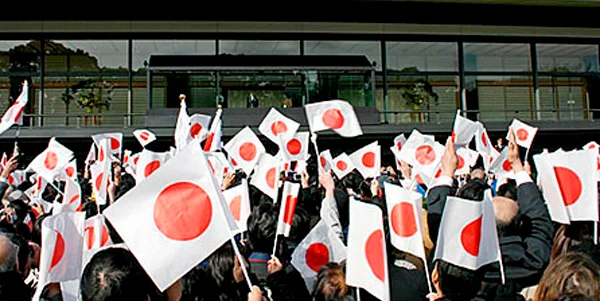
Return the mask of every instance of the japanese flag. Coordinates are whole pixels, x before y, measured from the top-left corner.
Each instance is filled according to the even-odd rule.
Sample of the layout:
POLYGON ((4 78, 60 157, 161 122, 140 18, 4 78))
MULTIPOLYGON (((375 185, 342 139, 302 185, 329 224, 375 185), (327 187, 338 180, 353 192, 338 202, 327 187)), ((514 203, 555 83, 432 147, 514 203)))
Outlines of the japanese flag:
POLYGON ((478 153, 482 156, 483 164, 484 162, 484 167, 486 172, 489 172, 492 165, 496 159, 500 157, 501 153, 499 152, 494 148, 492 148, 490 154, 484 152, 480 152, 478 153))
POLYGON ((293 134, 291 138, 286 140, 281 136, 280 137, 279 145, 283 156, 283 159, 287 161, 291 161, 306 160, 308 156, 309 142, 309 132, 299 132, 294 134, 293 134))
POLYGON ((96 146, 95 143, 92 143, 89 151, 87 156, 85 160, 85 166, 86 170, 88 169, 90 164, 91 164, 96 160, 97 160, 96 150, 96 146))
POLYGON ((4 152, 1 159, 0 164, 0 165, 3 169, 6 165, 8 160, 8 158, 5 152, 4 152))
POLYGON ((246 127, 238 132, 224 147, 232 161, 232 164, 236 167, 242 168, 245 173, 249 175, 260 158, 261 154, 265 153, 265 149, 257 136, 249 127, 246 127))
POLYGON ((455 148, 459 148, 468 145, 471 141, 480 128, 477 123, 465 118, 460 115, 460 110, 457 110, 453 128, 452 137, 455 148))
POLYGON ((210 123, 212 117, 207 115, 199 114, 193 114, 189 119, 188 143, 195 139, 202 141, 207 137, 209 131, 210 123))
POLYGON ((391 242, 394 247, 401 251, 409 253, 426 260, 423 242, 421 214, 422 206, 422 195, 416 192, 410 191, 398 186, 385 182, 384 187, 385 191, 391 242))
POLYGON ((398 159, 406 162, 412 165, 414 169, 430 178, 433 178, 438 167, 441 161, 441 157, 445 151, 445 147, 431 138, 422 134, 414 129, 410 136, 407 140, 403 147, 398 154, 398 159))
POLYGON ((281 234, 288 238, 291 229, 294 215, 298 199, 298 195, 300 188, 300 184, 288 182, 284 182, 281 200, 280 212, 279 213, 278 223, 276 235, 281 234))
POLYGON ((592 149, 597 151, 598 152, 597 169, 597 180, 600 181, 600 145, 593 141, 591 142, 590 142, 583 147, 583 149, 592 149))
POLYGON ((397 155, 402 148, 406 142, 407 139, 406 139, 404 134, 400 134, 394 138, 394 144, 390 149, 395 156, 397 156, 397 155))
POLYGON ((178 151, 183 149, 188 143, 189 131, 191 130, 189 129, 190 125, 189 116, 187 112, 187 107, 185 99, 181 99, 180 106, 176 123, 175 128, 174 134, 175 146, 178 151))
POLYGON ((254 186, 260 190, 266 195, 270 197, 275 202, 277 202, 278 186, 280 162, 272 156, 267 153, 263 153, 261 156, 254 173, 249 183, 254 186))
POLYGON ((85 221, 84 234, 84 250, 91 251, 89 250, 98 249, 110 245, 112 245, 112 241, 110 237, 108 229, 105 223, 104 215, 99 214, 89 218, 85 221))
POLYGON ((350 208, 348 238, 348 254, 346 272, 346 284, 364 289, 372 295, 381 300, 386 301, 390 300, 388 267, 387 264, 387 255, 382 215, 381 209, 374 205, 351 199, 350 202, 350 208))
POLYGON ((543 153, 532 156, 538 173, 538 177, 540 188, 547 206, 552 221, 564 224, 571 224, 565 203, 563 201, 558 183, 556 180, 552 162, 553 158, 547 151, 543 153))
POLYGON ((491 199, 491 190, 486 190, 484 201, 475 201, 467 200, 455 197, 447 197, 446 203, 442 217, 436 248, 435 255, 436 260, 440 259, 458 266, 472 270, 475 270, 484 265, 501 260, 501 256, 496 229, 496 225, 493 205, 491 199))
POLYGON ((377 141, 376 141, 356 151, 349 156, 352 162, 356 168, 361 174, 365 178, 373 177, 377 177, 380 173, 381 161, 381 147, 379 146, 377 141))
MULTIPOLYGON (((135 179, 137 168, 137 163, 139 162, 140 152, 137 153, 132 155, 129 155, 129 158, 124 165, 125 171, 129 174, 133 176, 135 179)), ((128 157, 127 153, 125 153, 125 157, 128 157)))
POLYGON ((508 147, 505 147, 500 154, 500 156, 496 158, 493 162, 490 167, 490 171, 499 177, 503 177, 514 178, 514 173, 512 168, 512 164, 507 160, 508 147))
POLYGON ((509 140, 510 128, 514 131, 517 145, 521 146, 525 148, 530 148, 533 140, 538 130, 538 128, 528 125, 514 118, 509 128, 509 132, 505 138, 509 140))
POLYGON ((492 154, 493 150, 495 150, 495 149, 492 144, 491 140, 484 125, 479 122, 476 122, 478 126, 478 128, 476 136, 475 135, 476 147, 477 151, 480 153, 492 154))
POLYGON ((139 129, 141 130, 137 130, 133 131, 133 134, 141 145, 143 147, 144 147, 148 144, 156 140, 156 138, 155 134, 150 131, 146 129, 139 129))
POLYGON ((221 185, 224 177, 226 175, 233 172, 234 170, 230 163, 222 152, 210 152, 206 153, 209 165, 219 185, 221 185))
POLYGON ((300 124, 293 120, 287 117, 274 108, 271 108, 267 115, 265 117, 260 124, 258 128, 259 132, 263 134, 267 138, 275 143, 279 144, 280 136, 282 137, 285 142, 291 139, 298 129, 300 124))
POLYGON ((79 212, 64 212, 59 214, 47 217, 42 223, 42 247, 40 257, 39 280, 36 292, 33 300, 38 300, 46 284, 54 282, 59 282, 79 279, 82 271, 82 264, 83 234, 85 219, 85 213, 79 212))
POLYGON ((294 168, 294 172, 297 172, 295 173, 300 174, 304 172, 307 172, 307 164, 306 160, 301 160, 297 161, 295 166, 294 168))
POLYGON ((331 100, 304 105, 305 107, 306 115, 311 133, 313 133, 325 130, 332 130, 344 137, 354 137, 362 135, 362 131, 358 120, 352 106, 348 102, 341 100, 331 100))
POLYGON ((132 152, 131 150, 124 150, 123 152, 122 165, 125 167, 129 165, 130 163, 132 152))
POLYGON ((215 114, 215 117, 212 123, 205 142, 204 147, 204 151, 215 151, 222 148, 222 118, 221 120, 222 113, 222 109, 218 108, 215 114))
POLYGON ((479 153, 467 148, 463 147, 456 150, 456 153, 458 158, 458 162, 457 169, 454 175, 464 175, 470 173, 470 168, 475 165, 479 157, 479 153))
POLYGON ((81 188, 79 184, 74 180, 70 178, 65 179, 65 184, 63 198, 63 205, 68 205, 68 211, 77 212, 82 212, 82 201, 81 188))
POLYGON ((26 178, 26 171, 22 170, 14 170, 9 176, 7 180, 8 184, 14 186, 18 186, 25 182, 26 178))
POLYGON ((136 168, 136 175, 135 179, 138 184, 149 177, 157 170, 160 168, 170 159, 171 155, 169 152, 155 152, 143 149, 140 153, 136 168))
POLYGON ((106 210, 104 214, 122 238, 133 254, 159 289, 163 291, 210 255, 232 236, 230 229, 235 230, 235 223, 226 216, 225 201, 210 169, 205 155, 199 144, 192 144, 181 151, 154 175, 137 185, 106 210), (156 249, 157 245, 161 248, 159 253, 156 249))
POLYGON ((42 193, 45 191, 47 185, 47 181, 46 181, 40 176, 36 174, 35 176, 29 178, 30 182, 34 184, 34 185, 29 188, 26 192, 26 195, 28 192, 28 196, 30 199, 37 198, 41 198, 42 193))
POLYGON ((92 136, 92 138, 96 144, 98 146, 102 145, 101 141, 107 138, 109 142, 110 154, 119 158, 121 158, 122 148, 122 142, 123 134, 121 133, 108 133, 104 134, 100 134, 92 136))
POLYGON ((291 264, 298 270, 304 279, 306 285, 309 290, 313 290, 313 282, 317 275, 320 268, 324 265, 331 262, 340 262, 346 259, 347 253, 346 248, 342 241, 328 225, 324 220, 320 220, 302 241, 297 245, 292 254, 291 264))
POLYGON ((249 197, 247 181, 244 178, 241 182, 241 184, 223 191, 223 196, 230 210, 237 225, 238 230, 241 232, 245 232, 247 229, 247 221, 250 215, 251 211, 251 206, 249 197))
POLYGON ((48 182, 53 182, 55 177, 61 173, 61 172, 73 156, 73 152, 59 143, 53 138, 51 138, 48 145, 47 149, 37 156, 31 163, 28 168, 44 178, 48 182))
POLYGON ((12 104, 4 114, 0 122, 0 135, 10 128, 14 124, 23 125, 22 118, 23 112, 28 102, 28 90, 29 90, 27 81, 25 81, 23 85, 21 93, 14 103, 12 104))
POLYGON ((110 163, 104 164, 97 162, 91 166, 90 170, 92 178, 92 188, 95 198, 96 203, 99 205, 105 205, 107 202, 107 190, 111 176, 111 167, 110 163))
POLYGON ((332 169, 337 177, 339 178, 337 179, 341 179, 343 178, 353 170, 355 169, 355 167, 351 159, 346 153, 342 153, 332 160, 332 169))
POLYGON ((76 159, 73 159, 66 165, 58 176, 58 179, 61 180, 71 179, 77 181, 78 177, 77 172, 77 163, 76 159))
POLYGON ((326 150, 322 152, 321 152, 319 156, 319 165, 326 171, 324 172, 328 172, 332 169, 333 159, 331 155, 330 150, 326 150))

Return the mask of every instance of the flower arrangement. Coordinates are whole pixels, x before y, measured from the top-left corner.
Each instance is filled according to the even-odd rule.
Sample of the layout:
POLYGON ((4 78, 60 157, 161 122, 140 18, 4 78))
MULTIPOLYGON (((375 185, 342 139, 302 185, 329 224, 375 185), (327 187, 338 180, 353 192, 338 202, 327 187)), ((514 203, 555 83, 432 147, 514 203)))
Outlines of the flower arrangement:
POLYGON ((90 114, 94 112, 95 107, 98 113, 102 113, 103 109, 109 109, 114 91, 114 86, 106 81, 99 82, 94 80, 89 79, 87 80, 81 81, 77 84, 71 87, 71 91, 75 98, 79 107, 85 108, 87 113, 90 114))

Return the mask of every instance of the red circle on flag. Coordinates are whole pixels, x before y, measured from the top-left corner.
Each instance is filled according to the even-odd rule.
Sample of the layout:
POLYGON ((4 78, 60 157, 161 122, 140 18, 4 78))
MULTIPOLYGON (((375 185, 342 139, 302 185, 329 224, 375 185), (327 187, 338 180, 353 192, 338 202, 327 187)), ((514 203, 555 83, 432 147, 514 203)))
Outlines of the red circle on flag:
POLYGON ((441 168, 442 167, 438 168, 437 172, 435 173, 434 178, 436 178, 436 179, 440 177, 442 173, 442 169, 441 168))
POLYGON ((522 129, 518 129, 516 132, 517 139, 520 141, 526 141, 529 135, 527 131, 527 130, 520 128, 522 129))
POLYGON ((403 237, 410 237, 414 235, 417 231, 417 226, 416 219, 414 213, 413 207, 410 203, 404 202, 400 202, 392 207, 391 218, 392 228, 397 235, 403 237))
POLYGON ((119 140, 115 138, 110 138, 111 140, 111 144, 110 142, 111 148, 111 150, 115 150, 119 149, 121 145, 119 140))
POLYGON ((256 156, 256 146, 251 142, 244 142, 239 148, 239 154, 242 159, 246 161, 252 161, 256 156))
MULTIPOLYGON (((415 177, 415 178, 417 181, 417 183, 421 185, 424 184, 424 180, 422 179, 421 175, 417 174, 415 177)), ((441 175, 441 171, 440 169, 440 173, 441 175)))
POLYGON ((369 168, 373 168, 375 165, 375 153, 373 152, 368 152, 362 155, 362 163, 365 167, 369 168))
POLYGON ((288 129, 285 123, 281 121, 276 121, 272 123, 271 128, 271 132, 276 136, 280 134, 286 133, 288 129))
POLYGON ((102 162, 103 162, 105 158, 105 154, 104 153, 103 148, 100 148, 99 155, 99 161, 102 162))
POLYGON ((86 226, 84 232, 85 230, 87 242, 87 249, 90 250, 93 248, 94 241, 94 237, 95 231, 93 226, 86 226))
POLYGON ((587 148, 590 149, 595 149, 596 148, 596 144, 592 144, 587 148))
POLYGON ((191 126, 190 131, 190 135, 192 138, 196 138, 201 131, 202 130, 202 126, 198 123, 195 123, 191 126))
POLYGON ((234 167, 238 166, 238 165, 235 159, 231 158, 231 162, 234 167))
POLYGON ((435 152, 431 146, 427 145, 422 145, 417 148, 415 153, 415 157, 419 164, 424 165, 428 165, 435 161, 436 157, 436 156, 435 152))
POLYGON ((163 189, 157 197, 154 206, 153 217, 158 230, 168 238, 173 240, 184 241, 188 241, 196 238, 202 235, 210 225, 212 218, 212 206, 210 196, 200 187, 195 184, 187 182, 178 182, 170 185, 163 189))
POLYGON ((22 106, 17 113, 14 118, 14 123, 17 123, 22 114, 23 111, 25 107, 23 106, 22 106))
POLYGON ((273 166, 273 168, 269 169, 266 174, 266 178, 265 179, 267 184, 271 189, 275 189, 276 175, 276 170, 273 166))
POLYGON ((365 252, 369 266, 374 275, 382 282, 386 281, 385 280, 385 267, 384 263, 383 240, 384 237, 381 229, 377 229, 370 234, 366 242, 365 247, 365 252))
POLYGON ((288 171, 290 167, 290 163, 286 162, 287 163, 284 163, 283 169, 287 171, 287 169, 288 171))
POLYGON ((75 172, 74 168, 72 166, 68 166, 65 171, 67 176, 71 178, 74 176, 75 172))
POLYGON ((290 195, 289 194, 286 198, 286 203, 285 210, 283 218, 284 223, 291 225, 294 215, 297 201, 297 197, 294 197, 290 195))
POLYGON ((133 162, 136 166, 139 160, 139 156, 137 156, 133 159, 133 162))
POLYGON ((58 231, 54 230, 56 234, 56 239, 54 247, 53 253, 49 270, 49 272, 57 265, 58 265, 64 256, 65 250, 65 242, 63 237, 58 231))
POLYGON ((100 191, 102 185, 103 179, 103 173, 101 173, 103 172, 99 173, 95 181, 95 183, 96 191, 100 191))
POLYGON ((481 232, 482 220, 483 216, 480 217, 466 225, 461 232, 461 243, 466 252, 475 257, 479 255, 481 236, 481 232))
POLYGON ((458 160, 457 169, 462 169, 464 167, 465 161, 463 157, 459 155, 458 156, 458 160))
POLYGON ((341 171, 345 171, 346 170, 348 166, 347 165, 344 161, 341 160, 336 163, 336 167, 341 171))
POLYGON ((240 221, 241 202, 242 198, 241 195, 236 195, 232 200, 229 205, 229 207, 233 216, 236 221, 240 221))
POLYGON ((320 268, 324 265, 330 262, 329 253, 329 248, 324 243, 317 242, 310 245, 307 249, 305 255, 305 261, 307 266, 313 271, 318 273, 320 268))
POLYGON ((451 134, 451 139, 454 144, 456 141, 456 134, 454 130, 453 130, 451 134))
POLYGON ((72 204, 76 202, 80 197, 80 196, 81 195, 77 194, 71 198, 68 203, 68 204, 72 204))
POLYGON ((323 168, 325 168, 327 164, 327 163, 326 159, 322 156, 320 156, 320 163, 323 168))
POLYGON ((397 149, 400 150, 401 150, 402 146, 402 142, 398 141, 397 144, 397 149))
POLYGON ((331 129, 335 130, 339 129, 343 127, 345 122, 345 119, 341 111, 335 108, 330 108, 325 111, 322 116, 322 121, 325 126, 331 129))
POLYGON ((508 171, 512 170, 512 164, 507 160, 505 160, 502 165, 503 170, 508 171))
POLYGON ((149 162, 144 169, 144 177, 146 178, 150 176, 153 173, 161 166, 161 162, 159 160, 156 160, 149 162))
POLYGON ((570 206, 577 202, 581 196, 583 190, 582 181, 576 173, 570 169, 565 167, 553 167, 560 190, 563 201, 566 206, 570 206))
POLYGON ((54 170, 56 167, 58 162, 58 158, 57 154, 51 151, 48 151, 44 160, 44 165, 46 169, 50 170, 54 170))
POLYGON ((144 131, 140 133, 140 138, 145 141, 149 139, 149 133, 145 131, 144 131))
POLYGON ((302 148, 302 144, 301 143, 298 139, 294 138, 288 142, 286 148, 287 146, 288 153, 295 156, 296 155, 297 155, 301 152, 302 148))
POLYGON ((109 233, 107 228, 106 225, 102 225, 101 245, 101 246, 105 246, 107 243, 109 239, 109 233))
POLYGON ((487 145, 487 140, 485 132, 483 132, 481 136, 482 143, 484 147, 487 147, 488 143, 487 145))
POLYGON ((14 181, 14 177, 11 175, 13 174, 9 175, 8 179, 7 180, 9 185, 13 185, 14 181))

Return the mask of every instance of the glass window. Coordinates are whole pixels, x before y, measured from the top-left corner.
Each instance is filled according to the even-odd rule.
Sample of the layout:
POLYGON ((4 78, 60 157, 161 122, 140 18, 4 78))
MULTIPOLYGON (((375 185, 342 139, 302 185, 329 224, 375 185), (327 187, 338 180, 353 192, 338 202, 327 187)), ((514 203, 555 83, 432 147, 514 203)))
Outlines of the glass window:
POLYGON ((494 72, 531 72, 529 44, 497 43, 464 43, 464 57, 465 71, 470 72, 483 72, 487 71, 494 72))
POLYGON ((142 72, 145 71, 145 65, 151 55, 215 55, 215 41, 209 40, 133 40, 133 47, 132 62, 133 70, 142 72))
POLYGON ((376 64, 376 70, 382 70, 381 61, 381 57, 380 42, 376 41, 305 41, 305 55, 363 55, 367 57, 369 61, 376 64))
POLYGON ((597 84, 599 79, 596 77, 561 77, 541 76, 538 81, 539 87, 542 120, 578 120, 587 119, 587 110, 590 109, 590 96, 595 91, 591 91, 593 87, 592 81, 597 84))
POLYGON ((300 55, 300 46, 299 41, 244 41, 222 40, 219 45, 220 54, 229 54, 238 55, 242 54, 251 55, 300 55))
POLYGON ((127 40, 82 40, 78 41, 72 40, 47 40, 45 46, 45 72, 92 72, 96 71, 109 72, 127 72, 127 40))
POLYGON ((389 71, 408 72, 440 71, 451 72, 458 72, 458 44, 449 42, 387 42, 386 46, 387 56, 387 67, 389 71))
POLYGON ((305 101, 305 88, 303 85, 304 76, 302 72, 296 71, 224 71, 220 73, 220 87, 224 105, 229 108, 243 108, 247 107, 250 100, 254 101, 258 107, 300 107, 305 101))
POLYGON ((0 72, 37 72, 39 68, 40 41, 0 41, 0 72))
POLYGON ((598 72, 598 45, 578 45, 556 44, 537 44, 538 64, 538 70, 542 72, 598 72))
POLYGON ((518 118, 524 120, 530 120, 534 119, 534 104, 535 106, 533 87, 531 77, 505 76, 466 76, 465 81, 467 107, 469 111, 479 111, 479 120, 486 121, 503 121, 518 118))

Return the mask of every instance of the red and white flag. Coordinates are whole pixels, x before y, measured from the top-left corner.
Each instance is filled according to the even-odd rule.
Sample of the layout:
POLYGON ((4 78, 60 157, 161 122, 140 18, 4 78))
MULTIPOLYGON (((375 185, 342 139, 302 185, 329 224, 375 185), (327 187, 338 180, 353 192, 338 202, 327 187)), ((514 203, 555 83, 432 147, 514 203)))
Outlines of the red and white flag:
POLYGON ((354 164, 351 159, 346 153, 342 153, 335 158, 333 159, 331 167, 338 179, 341 179, 354 170, 355 168, 354 164))
POLYGON ((154 282, 159 290, 163 291, 210 255, 232 236, 230 229, 235 230, 235 223, 226 216, 225 201, 210 169, 205 154, 199 144, 190 144, 151 177, 137 185, 104 211, 105 216, 119 234, 146 272, 154 282), (161 246, 161 252, 156 251, 157 246, 161 246))
POLYGON ((467 200, 455 197, 447 197, 446 204, 442 216, 435 254, 435 260, 440 259, 455 265, 472 270, 475 270, 484 265, 501 260, 501 256, 496 229, 496 225, 493 205, 491 199, 491 190, 486 190, 484 201, 475 201, 467 200))
POLYGON ((478 153, 482 156, 483 164, 484 162, 484 167, 486 172, 489 172, 492 164, 496 159, 500 157, 501 154, 494 148, 492 148, 490 154, 484 152, 480 152, 478 153))
POLYGON ((65 184, 63 196, 63 205, 68 206, 68 211, 75 212, 82 212, 82 201, 81 188, 79 184, 74 180, 70 178, 65 179, 65 184))
POLYGON ((135 179, 138 184, 152 175, 156 171, 164 165, 170 158, 171 154, 168 152, 153 152, 146 149, 143 149, 140 153, 138 161, 136 165, 136 174, 135 179))
POLYGON ((5 152, 4 152, 2 156, 2 158, 0 162, 0 165, 3 169, 6 165, 8 160, 8 158, 5 152))
POLYGON ((32 170, 42 177, 48 182, 53 182, 56 176, 57 176, 62 172, 64 168, 71 159, 73 155, 73 152, 58 142, 53 138, 51 138, 47 148, 32 161, 27 169, 32 170))
POLYGON ((501 177, 514 178, 514 174, 513 170, 512 165, 507 159, 508 147, 505 147, 500 154, 500 156, 496 158, 493 162, 490 167, 490 172, 494 173, 496 176, 501 177))
POLYGON ((22 184, 22 183, 26 181, 26 171, 24 170, 14 170, 9 176, 7 180, 8 184, 14 186, 18 186, 22 184))
POLYGON ((130 164, 131 154, 132 156, 132 151, 130 150, 125 150, 123 151, 122 166, 126 167, 130 164))
POLYGON ((72 160, 68 163, 67 164, 59 174, 57 178, 59 180, 65 180, 68 178, 77 181, 78 177, 77 172, 76 158, 72 160))
POLYGON ((509 132, 506 137, 507 141, 509 139, 510 131, 511 127, 513 131, 514 131, 517 145, 521 146, 525 148, 530 148, 533 140, 538 130, 538 128, 528 125, 514 118, 513 121, 509 127, 509 132))
POLYGON ((493 146, 490 138, 485 127, 482 123, 478 122, 476 122, 478 126, 478 128, 476 136, 475 135, 476 147, 477 151, 480 153, 492 154, 493 150, 496 150, 493 146))
POLYGON ((250 181, 250 184, 256 187, 266 195, 270 197, 275 202, 277 202, 278 187, 279 176, 280 170, 280 162, 274 157, 267 153, 263 153, 261 156, 254 173, 250 181))
POLYGON ((314 281, 321 267, 326 264, 332 262, 340 262, 346 259, 347 253, 345 245, 332 229, 327 224, 324 220, 320 220, 300 243, 295 248, 291 258, 291 263, 303 277, 308 289, 312 290, 314 281))
POLYGON ((464 147, 455 150, 458 158, 458 163, 457 168, 454 175, 465 175, 470 173, 470 169, 475 165, 479 157, 479 153, 468 148, 464 147))
POLYGON ((354 137, 362 135, 360 124, 352 106, 348 102, 341 100, 329 100, 305 105, 306 115, 310 130, 313 133, 325 130, 332 130, 344 137, 354 137))
POLYGON ((36 292, 33 300, 38 300, 44 288, 48 283, 68 281, 80 279, 82 268, 83 235, 85 219, 85 213, 79 212, 64 212, 59 214, 47 217, 42 223, 42 238, 39 273, 39 280, 36 292))
POLYGON ((228 143, 224 145, 224 148, 227 152, 230 159, 234 167, 243 169, 244 172, 249 175, 260 158, 261 154, 265 153, 265 148, 256 135, 249 127, 246 127, 238 132, 228 143))
POLYGON ((400 134, 394 138, 394 144, 390 149, 395 156, 398 154, 406 142, 407 139, 406 139, 404 134, 400 134))
POLYGON ((47 181, 46 181, 40 176, 36 174, 35 175, 30 177, 29 181, 33 184, 26 192, 27 196, 31 198, 29 199, 36 198, 41 198, 42 193, 45 191, 47 185, 47 181))
POLYGON ((141 130, 137 130, 133 131, 133 134, 138 141, 141 145, 143 147, 144 147, 148 144, 156 140, 156 137, 154 133, 146 129, 139 129, 141 130))
POLYGON ((270 140, 279 145, 281 136, 285 142, 292 138, 298 129, 300 124, 293 120, 287 117, 274 108, 271 108, 267 115, 265 117, 260 124, 258 128, 259 132, 261 133, 270 140))
POLYGON ((22 125, 23 112, 28 102, 28 91, 29 89, 27 80, 23 84, 22 91, 20 95, 4 114, 0 122, 0 135, 7 131, 11 126, 15 124, 22 125))
POLYGON ((282 158, 287 161, 292 161, 305 160, 308 158, 309 140, 309 132, 298 132, 293 134, 291 138, 284 140, 283 136, 280 136, 279 146, 282 154, 282 158))
POLYGON ((175 146, 177 150, 181 150, 188 144, 189 130, 189 116, 187 112, 187 106, 185 100, 186 99, 182 99, 180 103, 180 107, 177 118, 175 128, 174 134, 175 146))
POLYGON ((87 251, 101 248, 107 246, 112 245, 112 241, 109 234, 109 231, 105 223, 104 215, 99 214, 89 218, 85 221, 84 234, 84 250, 88 250, 87 251))
POLYGON ((346 264, 346 282, 348 285, 364 289, 379 300, 386 301, 390 300, 388 267, 387 262, 387 255, 383 222, 382 211, 375 205, 362 202, 357 200, 351 199, 350 204, 348 239, 348 245, 347 249, 348 253, 346 264))
POLYGON ((97 160, 96 150, 96 146, 95 143, 92 143, 89 151, 84 163, 85 163, 85 169, 88 170, 89 166, 96 160, 97 160))
POLYGON ((393 246, 399 250, 413 255, 426 260, 423 242, 421 214, 422 208, 422 195, 416 192, 408 190, 396 185, 385 182, 384 187, 388 212, 388 220, 390 232, 390 239, 393 246))
POLYGON ((212 118, 211 116, 200 114, 193 114, 189 119, 188 143, 195 139, 201 141, 205 140, 209 132, 210 122, 212 118))
POLYGON ((302 174, 303 172, 307 172, 307 164, 306 160, 298 160, 294 168, 294 172, 298 174, 302 174))
POLYGON ((477 123, 465 118, 460 115, 460 110, 458 110, 455 118, 454 125, 452 133, 452 139, 456 149, 458 148, 469 145, 469 144, 479 129, 479 127, 477 123))
POLYGON ((222 148, 222 118, 221 120, 222 113, 222 109, 218 108, 215 114, 215 117, 212 123, 204 145, 204 151, 215 151, 222 148))
MULTIPOLYGON (((137 164, 139 161, 139 159, 141 152, 132 155, 130 154, 126 164, 124 164, 125 172, 126 172, 131 175, 135 178, 137 169, 137 164)), ((127 154, 124 155, 127 156, 127 154)))
POLYGON ((210 152, 206 153, 209 165, 219 185, 221 186, 224 176, 235 171, 225 156, 222 152, 210 152))
POLYGON ((593 141, 591 142, 590 142, 583 147, 583 149, 592 149, 598 151, 597 168, 597 180, 600 181, 600 145, 593 141))
POLYGON ((104 164, 97 162, 91 166, 90 171, 92 178, 92 189, 95 198, 95 202, 99 205, 106 205, 107 201, 107 190, 109 183, 111 175, 110 163, 108 164, 104 164))
POLYGON ((244 178, 241 182, 241 184, 223 191, 223 195, 237 225, 239 232, 243 232, 247 231, 247 221, 250 215, 251 211, 251 207, 247 182, 244 178))
POLYGON ((545 150, 544 152, 533 156, 534 163, 538 174, 538 180, 540 185, 540 189, 542 193, 548 209, 552 221, 564 224, 570 224, 570 221, 566 206, 562 198, 558 182, 555 178, 552 161, 552 156, 545 150))
POLYGON ((116 157, 121 159, 123 134, 121 133, 107 133, 103 134, 93 135, 92 138, 99 148, 102 144, 101 140, 108 139, 109 142, 110 154, 111 155, 116 156, 116 157))
POLYGON ((433 178, 441 161, 441 158, 445 150, 445 147, 431 138, 422 134, 416 130, 413 131, 398 154, 398 159, 411 164, 415 170, 429 178, 433 178))
POLYGON ((320 167, 322 167, 323 168, 325 172, 329 172, 332 169, 333 159, 331 155, 330 150, 324 150, 326 151, 322 151, 319 156, 319 161, 320 167))
POLYGON ((380 175, 381 161, 381 148, 377 141, 374 142, 356 151, 349 156, 356 169, 359 171, 364 178, 376 177, 380 175))
POLYGON ((300 188, 300 184, 285 181, 283 186, 280 210, 278 219, 278 223, 276 235, 281 234, 288 238, 291 229, 294 215, 298 199, 298 195, 300 188))

